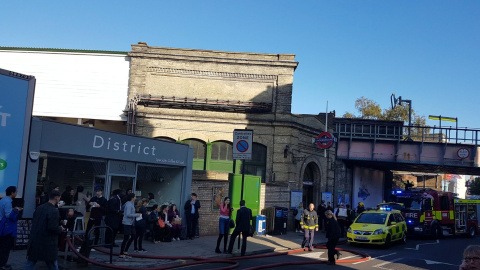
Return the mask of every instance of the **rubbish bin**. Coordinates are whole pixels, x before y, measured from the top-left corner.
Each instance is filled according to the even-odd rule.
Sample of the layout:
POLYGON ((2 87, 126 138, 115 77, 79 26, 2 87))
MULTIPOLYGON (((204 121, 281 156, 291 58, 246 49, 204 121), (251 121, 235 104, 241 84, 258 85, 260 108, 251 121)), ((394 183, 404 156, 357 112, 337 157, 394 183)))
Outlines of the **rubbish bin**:
POLYGON ((287 232, 287 226, 288 212, 288 208, 282 207, 275 207, 275 215, 274 228, 272 234, 279 235, 288 233, 287 232))
POLYGON ((256 229, 257 235, 265 235, 266 233, 266 216, 264 215, 257 215, 256 224, 256 229))

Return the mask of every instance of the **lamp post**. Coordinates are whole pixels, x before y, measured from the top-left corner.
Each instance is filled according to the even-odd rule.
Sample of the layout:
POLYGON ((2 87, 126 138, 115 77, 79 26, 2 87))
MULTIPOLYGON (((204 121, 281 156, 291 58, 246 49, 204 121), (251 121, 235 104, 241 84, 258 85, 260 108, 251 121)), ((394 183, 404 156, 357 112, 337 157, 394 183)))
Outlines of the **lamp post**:
POLYGON ((410 100, 402 99, 401 95, 397 98, 395 98, 395 94, 393 92, 391 96, 391 101, 392 109, 394 109, 398 103, 399 106, 402 103, 408 103, 409 107, 409 116, 408 133, 408 139, 411 140, 411 123, 412 105, 412 101, 410 100))

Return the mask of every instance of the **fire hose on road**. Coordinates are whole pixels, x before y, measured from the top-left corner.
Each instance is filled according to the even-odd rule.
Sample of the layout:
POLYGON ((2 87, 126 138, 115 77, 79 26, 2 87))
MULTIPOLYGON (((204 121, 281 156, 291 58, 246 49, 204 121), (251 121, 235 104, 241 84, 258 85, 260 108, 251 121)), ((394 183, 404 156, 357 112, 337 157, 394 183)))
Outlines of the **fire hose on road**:
MULTIPOLYGON (((236 269, 239 265, 239 260, 243 260, 290 255, 302 252, 305 252, 305 248, 282 252, 275 252, 263 254, 247 256, 226 258, 225 259, 217 258, 194 257, 190 256, 160 256, 137 254, 128 255, 134 258, 150 259, 155 260, 169 260, 173 261, 178 260, 186 260, 191 262, 165 266, 141 268, 147 270, 159 270, 170 269, 206 264, 230 264, 227 266, 218 267, 213 269, 220 270, 236 269)), ((138 270, 138 267, 131 267, 109 264, 93 260, 82 255, 73 245, 69 236, 67 236, 66 240, 70 249, 72 250, 75 255, 89 263, 106 268, 128 270, 138 270)), ((245 269, 252 270, 280 267, 290 265, 326 264, 329 261, 323 260, 312 260, 310 261, 284 262, 280 263, 270 264, 247 268, 245 269)), ((336 250, 348 252, 363 257, 359 259, 337 260, 336 263, 342 264, 360 262, 369 260, 370 256, 367 254, 352 250, 340 248, 336 248, 336 250)), ((325 245, 315 244, 314 249, 326 249, 325 245)), ((95 248, 98 251, 107 254, 111 253, 103 249, 95 248)))

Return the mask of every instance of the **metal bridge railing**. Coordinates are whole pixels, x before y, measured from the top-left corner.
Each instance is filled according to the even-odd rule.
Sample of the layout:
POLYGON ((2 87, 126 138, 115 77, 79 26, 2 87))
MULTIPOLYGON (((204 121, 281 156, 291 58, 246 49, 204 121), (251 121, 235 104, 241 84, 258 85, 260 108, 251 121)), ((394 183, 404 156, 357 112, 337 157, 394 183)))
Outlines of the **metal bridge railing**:
POLYGON ((480 138, 480 129, 447 127, 425 126, 419 126, 413 125, 409 126, 401 125, 375 124, 355 123, 335 123, 335 135, 342 139, 348 138, 349 139, 363 139, 386 140, 411 141, 427 142, 446 143, 465 144, 478 145, 480 138))

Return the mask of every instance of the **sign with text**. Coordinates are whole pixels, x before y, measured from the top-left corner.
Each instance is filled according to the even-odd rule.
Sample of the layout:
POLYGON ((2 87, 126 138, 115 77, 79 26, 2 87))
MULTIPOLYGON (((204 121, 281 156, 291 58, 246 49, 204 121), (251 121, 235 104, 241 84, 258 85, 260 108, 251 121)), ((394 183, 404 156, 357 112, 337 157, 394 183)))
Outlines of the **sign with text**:
POLYGON ((233 135, 233 159, 250 160, 252 157, 253 132, 253 130, 248 130, 244 129, 246 130, 234 130, 233 135))
POLYGON ((27 157, 27 151, 33 105, 33 100, 35 81, 34 77, 6 70, 0 69, 0 197, 4 197, 7 186, 16 186, 19 192, 18 197, 22 197, 27 157))

